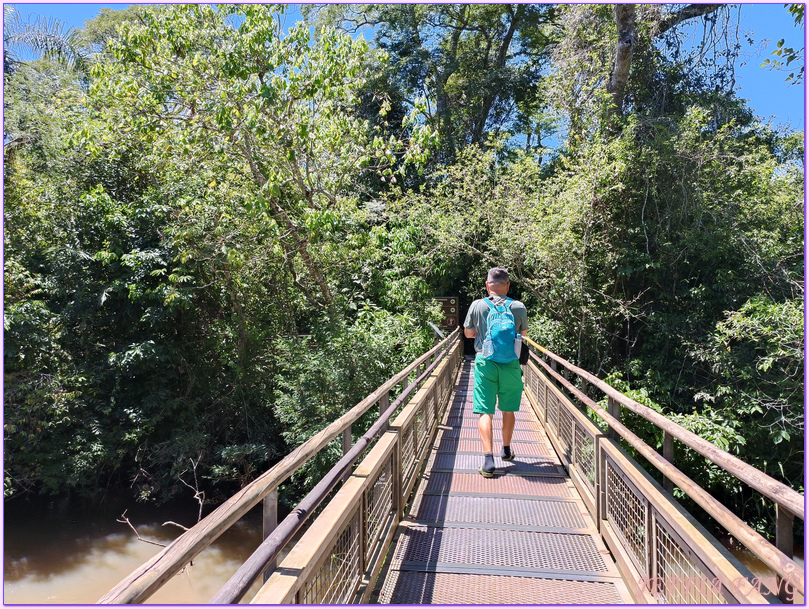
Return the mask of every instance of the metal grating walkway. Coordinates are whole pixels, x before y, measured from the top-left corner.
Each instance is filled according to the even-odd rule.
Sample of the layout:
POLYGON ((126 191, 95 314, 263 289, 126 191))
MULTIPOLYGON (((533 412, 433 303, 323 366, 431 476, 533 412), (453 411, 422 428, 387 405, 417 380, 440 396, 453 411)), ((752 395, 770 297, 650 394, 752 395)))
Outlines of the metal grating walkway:
POLYGON ((494 426, 496 477, 485 480, 476 470, 482 463, 482 448, 477 429, 477 416, 472 413, 472 362, 465 362, 450 406, 443 420, 409 512, 399 528, 385 568, 377 584, 379 604, 609 604, 632 603, 630 596, 584 505, 551 446, 542 427, 525 398, 517 415, 512 445, 517 457, 513 462, 503 462, 497 456, 501 446, 501 413, 495 415, 494 426))

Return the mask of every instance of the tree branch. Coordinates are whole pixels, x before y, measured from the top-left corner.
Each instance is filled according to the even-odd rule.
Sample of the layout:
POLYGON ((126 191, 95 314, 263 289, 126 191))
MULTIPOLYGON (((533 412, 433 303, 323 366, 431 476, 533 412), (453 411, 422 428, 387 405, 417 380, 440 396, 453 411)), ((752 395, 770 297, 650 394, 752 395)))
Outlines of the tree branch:
POLYGON ((154 545, 162 547, 166 547, 166 545, 161 543, 149 540, 141 537, 135 527, 131 523, 126 515, 126 509, 120 518, 116 522, 127 524, 130 528, 135 534, 138 540, 154 545))
POLYGON ((658 36, 675 27, 684 21, 697 17, 703 16, 715 12, 725 4, 691 4, 685 6, 676 12, 668 16, 659 24, 657 32, 654 36, 658 36))

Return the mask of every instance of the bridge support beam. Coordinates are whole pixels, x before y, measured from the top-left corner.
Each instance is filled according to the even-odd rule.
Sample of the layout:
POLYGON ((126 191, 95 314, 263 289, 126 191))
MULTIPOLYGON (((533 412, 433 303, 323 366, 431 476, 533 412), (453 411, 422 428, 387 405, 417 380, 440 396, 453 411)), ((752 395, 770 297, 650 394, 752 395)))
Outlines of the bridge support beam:
MULTIPOLYGON (((278 520, 278 490, 276 488, 263 499, 263 539, 265 539, 274 531, 277 526, 278 520)), ((272 561, 263 574, 263 581, 266 582, 276 567, 276 561, 272 561)))
MULTIPOLYGON (((792 559, 794 552, 793 537, 794 515, 776 503, 776 547, 788 557, 792 559)), ((792 586, 778 576, 778 597, 784 603, 795 603, 795 591, 792 586)))
MULTIPOLYGON (((352 426, 350 425, 342 432, 342 454, 345 455, 351 450, 352 446, 352 426)), ((351 472, 347 471, 343 478, 343 482, 347 481, 351 474, 351 472)))

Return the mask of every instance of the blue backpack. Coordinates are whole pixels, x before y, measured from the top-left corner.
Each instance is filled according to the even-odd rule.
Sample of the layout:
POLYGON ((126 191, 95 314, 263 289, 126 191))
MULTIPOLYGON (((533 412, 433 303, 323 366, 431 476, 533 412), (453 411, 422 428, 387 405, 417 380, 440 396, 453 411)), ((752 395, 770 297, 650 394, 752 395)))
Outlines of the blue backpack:
POLYGON ((515 350, 514 344, 516 336, 516 328, 515 319, 510 309, 513 299, 508 298, 502 306, 496 306, 487 298, 483 298, 490 309, 487 316, 487 330, 483 344, 482 356, 486 359, 500 363, 508 363, 518 359, 515 350))

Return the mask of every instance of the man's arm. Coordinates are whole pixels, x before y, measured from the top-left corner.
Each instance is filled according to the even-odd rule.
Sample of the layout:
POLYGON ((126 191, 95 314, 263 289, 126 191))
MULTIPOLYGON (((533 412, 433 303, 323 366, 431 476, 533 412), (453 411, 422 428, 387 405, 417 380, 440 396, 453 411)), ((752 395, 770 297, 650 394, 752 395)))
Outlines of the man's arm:
POLYGON ((477 329, 475 325, 474 320, 473 310, 475 307, 477 301, 473 301, 468 311, 464 324, 464 334, 466 338, 474 339, 477 335, 477 329))
POLYGON ((520 332, 523 337, 527 336, 528 322, 527 315, 527 311, 522 303, 519 304, 523 305, 521 307, 519 325, 523 326, 523 328, 520 332))

